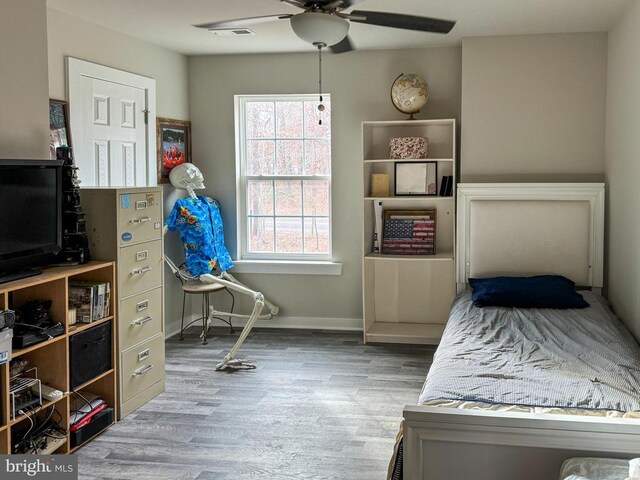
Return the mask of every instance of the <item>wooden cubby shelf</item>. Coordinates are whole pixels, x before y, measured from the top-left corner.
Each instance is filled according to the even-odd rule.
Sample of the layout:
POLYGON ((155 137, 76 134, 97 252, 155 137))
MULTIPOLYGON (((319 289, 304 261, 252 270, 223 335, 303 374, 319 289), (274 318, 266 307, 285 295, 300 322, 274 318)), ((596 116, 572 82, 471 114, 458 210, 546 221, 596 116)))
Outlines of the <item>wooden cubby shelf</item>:
POLYGON ((111 369, 94 378, 84 383, 73 389, 74 392, 81 391, 88 388, 90 389, 90 386, 106 377, 107 377, 113 374, 114 370, 115 369, 111 369))
POLYGON ((66 335, 61 335, 51 339, 26 348, 13 351, 12 356, 13 359, 20 357, 29 353, 33 351, 38 350, 51 345, 65 340, 66 335))
MULTIPOLYGON (((109 407, 114 408, 114 417, 117 418, 117 366, 116 359, 117 317, 115 297, 116 280, 114 262, 91 262, 80 266, 48 268, 40 275, 0 285, 0 309, 17 308, 29 300, 52 300, 51 315, 53 320, 63 324, 66 333, 54 338, 23 349, 13 351, 12 360, 20 358, 27 359, 32 367, 37 367, 38 377, 43 384, 57 389, 63 392, 62 397, 53 401, 43 400, 43 405, 34 411, 11 419, 9 388, 9 363, 0 366, 0 454, 11 454, 13 429, 19 432, 23 423, 27 418, 47 412, 54 405, 61 418, 61 426, 68 431, 72 395, 78 391, 98 395, 104 399, 109 407), (87 329, 110 322, 112 339, 111 354, 112 368, 72 390, 70 386, 70 354, 69 339, 87 329), (111 283, 110 311, 115 314, 89 324, 68 325, 68 284, 74 280, 86 280, 103 281, 111 283)), ((82 447, 71 448, 68 436, 67 440, 55 453, 70 453, 82 447)))
POLYGON ((73 335, 79 333, 88 329, 107 322, 113 320, 115 316, 109 316, 93 322, 88 324, 76 324, 69 327, 68 335, 73 335))

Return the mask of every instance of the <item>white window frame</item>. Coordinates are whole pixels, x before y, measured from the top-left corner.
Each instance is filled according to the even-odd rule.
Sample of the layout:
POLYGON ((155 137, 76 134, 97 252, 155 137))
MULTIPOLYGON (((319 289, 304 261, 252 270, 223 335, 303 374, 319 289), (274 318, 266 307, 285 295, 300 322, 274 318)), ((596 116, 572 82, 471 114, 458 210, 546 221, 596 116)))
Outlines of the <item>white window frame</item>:
MULTIPOLYGON (((237 234, 237 258, 235 271, 242 273, 246 272, 267 273, 300 273, 323 274, 341 274, 341 264, 332 262, 333 251, 332 206, 332 177, 321 175, 246 176, 247 163, 246 140, 246 121, 245 117, 246 105, 249 101, 255 102, 302 101, 317 100, 317 94, 281 94, 277 95, 234 95, 235 111, 236 166, 237 234), (247 185, 249 180, 292 180, 324 180, 328 182, 329 194, 329 253, 323 253, 249 253, 247 247, 248 219, 246 205, 247 185), (313 268, 315 265, 327 268, 313 268)), ((329 95, 324 95, 324 99, 330 99, 329 95)), ((304 204, 302 214, 304 219, 304 204)))

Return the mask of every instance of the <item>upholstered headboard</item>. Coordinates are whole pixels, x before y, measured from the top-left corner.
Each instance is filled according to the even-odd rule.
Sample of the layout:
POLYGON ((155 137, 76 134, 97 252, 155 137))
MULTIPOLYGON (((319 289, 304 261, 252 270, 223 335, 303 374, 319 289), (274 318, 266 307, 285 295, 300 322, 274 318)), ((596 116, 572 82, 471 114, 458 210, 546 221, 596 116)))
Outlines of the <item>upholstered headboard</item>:
POLYGON ((458 184, 457 249, 457 281, 459 290, 465 288, 468 278, 504 275, 521 276, 540 274, 559 274, 571 279, 579 286, 597 288, 602 287, 603 272, 604 216, 604 184, 595 183, 581 184, 463 184, 458 184))

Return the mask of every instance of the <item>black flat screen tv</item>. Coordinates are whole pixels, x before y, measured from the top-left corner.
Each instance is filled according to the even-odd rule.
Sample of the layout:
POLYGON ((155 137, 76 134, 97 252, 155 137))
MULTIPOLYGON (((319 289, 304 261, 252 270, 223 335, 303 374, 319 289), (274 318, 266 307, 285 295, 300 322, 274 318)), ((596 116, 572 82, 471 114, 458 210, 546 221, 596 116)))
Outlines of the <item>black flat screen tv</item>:
POLYGON ((62 238, 62 161, 52 160, 0 160, 0 283, 40 273, 33 268, 45 265, 51 260, 53 254, 61 250, 62 238))

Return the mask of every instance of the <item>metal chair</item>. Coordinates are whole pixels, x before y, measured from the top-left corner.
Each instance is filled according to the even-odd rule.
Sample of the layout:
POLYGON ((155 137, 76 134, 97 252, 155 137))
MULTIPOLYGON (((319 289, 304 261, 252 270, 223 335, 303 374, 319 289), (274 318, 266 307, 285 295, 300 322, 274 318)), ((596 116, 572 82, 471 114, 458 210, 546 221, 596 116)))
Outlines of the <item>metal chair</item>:
MULTIPOLYGON (((175 274, 181 283, 183 291, 183 297, 181 323, 181 327, 179 339, 180 341, 184 340, 184 330, 188 328, 195 323, 202 321, 202 332, 200 336, 203 345, 208 343, 207 338, 209 327, 209 319, 217 319, 229 325, 231 334, 235 333, 232 323, 231 318, 226 319, 216 316, 210 315, 210 307, 211 305, 210 294, 221 291, 226 291, 231 297, 232 302, 230 312, 228 313, 233 313, 235 304, 235 298, 232 292, 226 286, 219 284, 208 284, 197 281, 190 281, 185 279, 179 272, 175 274), (187 295, 202 295, 202 304, 201 308, 202 316, 190 322, 185 327, 184 323, 185 317, 185 308, 187 295)), ((179 269, 184 269, 182 264, 179 269)))

